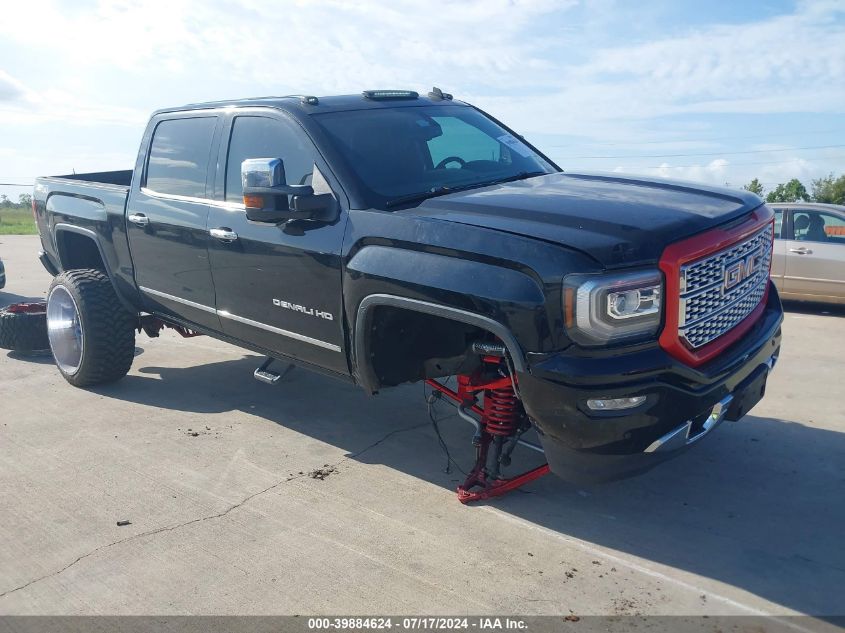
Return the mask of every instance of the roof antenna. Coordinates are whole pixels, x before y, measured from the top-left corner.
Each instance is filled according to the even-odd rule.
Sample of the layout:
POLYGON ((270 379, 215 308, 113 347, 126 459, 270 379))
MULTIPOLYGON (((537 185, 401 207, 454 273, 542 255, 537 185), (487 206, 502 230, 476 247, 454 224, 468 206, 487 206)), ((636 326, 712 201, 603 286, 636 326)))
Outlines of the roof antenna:
POLYGON ((435 86, 428 94, 428 97, 433 100, 452 100, 453 96, 449 93, 445 93, 439 88, 435 86))

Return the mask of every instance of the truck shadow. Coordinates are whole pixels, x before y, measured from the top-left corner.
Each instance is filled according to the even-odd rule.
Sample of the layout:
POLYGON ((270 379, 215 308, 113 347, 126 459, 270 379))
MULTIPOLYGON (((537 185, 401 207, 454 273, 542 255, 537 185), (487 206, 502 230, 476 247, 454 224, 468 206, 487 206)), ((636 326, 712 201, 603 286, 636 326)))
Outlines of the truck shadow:
MULTIPOLYGON (((796 611, 824 616, 843 612, 841 589, 845 584, 845 548, 842 543, 845 520, 845 433, 784 420, 750 416, 738 423, 728 423, 692 451, 640 477, 591 488, 576 488, 552 477, 543 478, 510 495, 489 503, 503 512, 564 535, 723 582, 796 611)), ((430 422, 421 384, 390 390, 375 398, 367 397, 360 389, 299 369, 274 388, 259 384, 250 377, 260 358, 249 357, 193 367, 145 367, 116 384, 94 390, 104 396, 198 414, 242 410, 347 451, 351 458, 362 463, 386 465, 399 472, 452 490, 463 475, 443 472, 445 460, 430 422)), ((473 461, 470 426, 451 417, 439 425, 455 460, 467 470, 473 461)), ((514 470, 531 467, 537 459, 525 450, 517 451, 514 470)), ((438 405, 439 417, 446 418, 453 410, 446 404, 438 405)))

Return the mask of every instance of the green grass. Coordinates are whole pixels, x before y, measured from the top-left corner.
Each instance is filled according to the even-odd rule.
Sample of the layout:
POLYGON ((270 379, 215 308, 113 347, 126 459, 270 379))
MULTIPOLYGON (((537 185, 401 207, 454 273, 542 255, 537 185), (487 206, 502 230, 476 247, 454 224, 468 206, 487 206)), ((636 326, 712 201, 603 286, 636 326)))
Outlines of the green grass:
POLYGON ((37 230, 30 208, 0 208, 0 235, 23 235, 36 234, 37 230))

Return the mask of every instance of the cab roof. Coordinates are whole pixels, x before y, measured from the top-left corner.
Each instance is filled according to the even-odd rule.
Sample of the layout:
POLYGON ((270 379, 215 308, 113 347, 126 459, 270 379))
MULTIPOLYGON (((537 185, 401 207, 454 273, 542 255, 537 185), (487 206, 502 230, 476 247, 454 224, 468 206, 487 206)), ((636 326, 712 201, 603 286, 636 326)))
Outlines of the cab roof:
POLYGON ((454 105, 467 106, 468 104, 452 99, 451 95, 433 92, 428 95, 420 95, 412 91, 382 90, 384 91, 365 91, 359 94, 327 96, 295 95, 246 98, 195 103, 182 106, 161 109, 155 112, 153 116, 163 113, 207 109, 243 107, 269 107, 297 112, 306 115, 331 112, 387 108, 454 105), (379 96, 385 93, 399 94, 403 96, 379 96))

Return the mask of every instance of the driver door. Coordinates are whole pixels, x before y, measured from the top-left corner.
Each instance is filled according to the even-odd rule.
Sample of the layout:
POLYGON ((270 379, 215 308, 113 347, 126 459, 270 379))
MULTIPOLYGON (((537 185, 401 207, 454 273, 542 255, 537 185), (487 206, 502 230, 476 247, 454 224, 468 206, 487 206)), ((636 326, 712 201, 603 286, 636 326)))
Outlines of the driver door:
POLYGON ((215 183, 215 198, 219 200, 211 209, 208 224, 210 235, 209 255, 219 317, 225 334, 277 356, 287 356, 348 375, 343 332, 341 277, 341 247, 347 213, 342 210, 338 219, 331 223, 308 220, 293 220, 279 224, 251 221, 246 218, 241 181, 241 162, 254 158, 281 158, 284 163, 287 184, 311 184, 316 193, 331 193, 332 189, 315 166, 318 154, 310 139, 298 125, 282 114, 259 110, 242 110, 229 116, 224 128, 215 183), (222 228, 226 234, 226 239, 215 238, 222 228))

